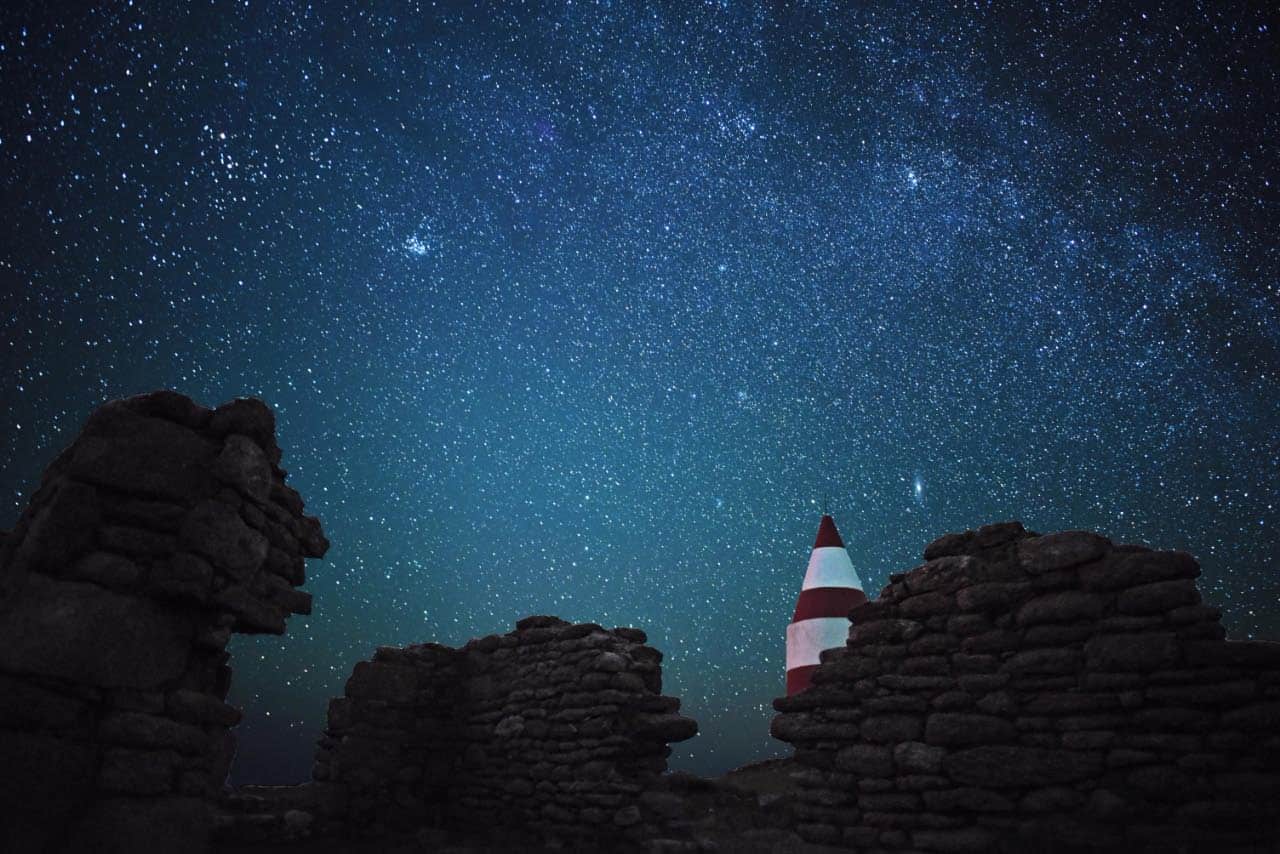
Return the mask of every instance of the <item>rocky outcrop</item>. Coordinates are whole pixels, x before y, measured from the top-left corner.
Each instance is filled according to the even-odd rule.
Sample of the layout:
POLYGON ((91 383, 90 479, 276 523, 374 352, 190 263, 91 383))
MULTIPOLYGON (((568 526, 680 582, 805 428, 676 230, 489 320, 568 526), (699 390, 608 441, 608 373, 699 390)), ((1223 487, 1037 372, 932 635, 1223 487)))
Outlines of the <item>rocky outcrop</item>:
POLYGON ((328 544, 316 519, 303 515, 303 501, 285 482, 272 412, 261 401, 241 398, 211 410, 173 392, 158 392, 105 404, 93 413, 77 440, 52 463, 13 531, 0 536, 0 836, 5 851, 200 851, 209 835, 213 799, 222 789, 234 748, 229 730, 241 713, 224 702, 231 681, 225 648, 232 632, 283 633, 288 615, 311 612, 310 595, 295 589, 304 582, 304 558, 323 556, 328 544))
POLYGON ((809 840, 867 850, 957 852, 1014 851, 1274 851, 1280 836, 1275 806, 1280 790, 1280 643, 1226 641, 1217 608, 1203 604, 1195 580, 1201 570, 1189 554, 1115 544, 1096 534, 1074 531, 1038 536, 1008 522, 942 538, 927 546, 924 565, 893 576, 877 600, 855 609, 848 645, 825 653, 811 690, 775 702, 774 736, 794 745, 802 767, 798 830, 809 840))
POLYGON ((668 744, 695 736, 697 723, 678 714, 679 700, 661 695, 660 652, 648 646, 641 630, 578 624, 540 615, 519 621, 514 632, 477 639, 458 649, 433 644, 379 648, 372 661, 358 663, 346 684, 345 695, 330 701, 327 727, 319 743, 312 781, 304 786, 241 791, 228 800, 222 835, 225 839, 288 838, 311 833, 359 838, 428 829, 467 837, 586 845, 654 838, 671 816, 653 790, 666 765, 668 744))

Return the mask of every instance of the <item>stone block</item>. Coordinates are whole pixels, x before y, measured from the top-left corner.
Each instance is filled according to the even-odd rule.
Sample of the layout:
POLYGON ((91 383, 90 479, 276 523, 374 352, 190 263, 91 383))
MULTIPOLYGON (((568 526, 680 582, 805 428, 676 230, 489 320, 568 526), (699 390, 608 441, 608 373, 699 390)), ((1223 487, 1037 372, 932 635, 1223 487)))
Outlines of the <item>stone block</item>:
POLYGON ((132 854, 143 850, 152 854, 196 854, 204 848, 200 841, 208 839, 213 825, 211 806, 205 799, 189 797, 135 798, 100 799, 73 825, 63 851, 92 851, 101 854, 132 854))
POLYGON ((174 422, 141 416, 112 401, 95 411, 69 452, 65 474, 77 480, 141 496, 185 503, 211 496, 217 490, 209 469, 218 448, 215 443, 174 422))
POLYGON ((1216 666, 1280 669, 1280 643, 1268 641, 1192 641, 1185 644, 1188 664, 1195 667, 1216 666))
POLYGON ((221 451, 213 462, 212 471, 217 479, 231 486, 246 497, 259 504, 265 504, 269 498, 273 481, 272 467, 265 453, 258 443, 246 436, 234 433, 227 436, 221 451))
POLYGON ((1079 651, 1073 648, 1038 648, 1017 653, 1005 661, 1002 667, 1003 671, 1015 676, 1028 675, 1049 675, 1072 674, 1081 668, 1082 660, 1079 651))
POLYGON ((122 795, 143 796, 164 794, 174 790, 180 759, 179 753, 169 750, 145 750, 126 748, 108 748, 103 752, 101 765, 98 772, 97 786, 104 791, 122 795))
POLYGON ((269 463, 279 464, 280 452, 275 439, 275 419, 273 411, 260 400, 253 398, 238 398, 216 407, 210 418, 208 428, 212 434, 222 437, 238 434, 248 437, 266 453, 269 463))
POLYGON ((179 532, 179 540, 184 548, 201 556, 237 580, 246 580, 263 565, 269 549, 269 542, 265 536, 249 527, 234 508, 218 501, 208 500, 196 505, 185 518, 179 532))
POLYGON ((992 790, 973 787, 963 787, 922 793, 927 809, 943 812, 1008 812, 1014 808, 1013 802, 1003 794, 992 790))
POLYGON ((892 777, 894 772, 894 759, 892 750, 888 747, 870 744, 856 744, 841 748, 835 755, 835 768, 845 771, 864 777, 872 777, 883 778, 892 777))
POLYGON ((1176 665, 1181 658, 1181 648, 1175 635, 1167 632, 1097 635, 1085 645, 1085 655, 1090 669, 1136 672, 1147 672, 1176 665))
POLYGON ((1200 596, 1193 579, 1179 579, 1152 583, 1130 588, 1121 592, 1117 599, 1117 607, 1121 614, 1142 615, 1161 613, 1183 606, 1199 604, 1200 596))
POLYGON ((1102 766, 1101 756, 1095 754, 1072 751, 1035 748, 1012 745, 984 745, 955 752, 945 757, 943 765, 945 773, 957 782, 978 787, 1045 786, 1073 782, 1093 776, 1099 772, 1102 766))
POLYGON ((1019 626, 1027 626, 1043 623, 1067 623, 1084 620, 1093 620, 1100 616, 1106 603, 1106 598, 1101 595, 1082 591, 1064 590, 1038 596, 1024 603, 1017 611, 1016 621, 1019 626))
POLYGON ((864 740, 874 743, 892 743, 919 740, 923 730, 922 718, 918 715, 894 714, 890 715, 878 715, 867 717, 861 724, 860 733, 864 740))
POLYGON ((928 830, 914 830, 911 835, 912 845, 917 849, 945 854, 983 854, 990 851, 995 837, 991 831, 980 827, 928 830))
POLYGON ((1115 591, 1155 582, 1177 579, 1191 579, 1199 576, 1200 568, 1194 558, 1184 552, 1164 551, 1117 552, 1101 562, 1080 568, 1079 573, 1083 589, 1097 591, 1115 591))
POLYGON ((923 626, 917 621, 894 619, 882 619, 871 623, 855 624, 850 633, 849 642, 852 647, 864 644, 895 643, 912 640, 923 632, 923 626))
POLYGON ((348 697, 362 699, 373 699, 404 703, 412 702, 419 684, 417 672, 413 667, 363 661, 357 663, 346 684, 345 692, 348 697))
POLYGON ((1109 540, 1094 533, 1085 531, 1064 531, 1037 537, 1022 539, 1018 544, 1018 558, 1028 574, 1037 575, 1069 568, 1096 560, 1110 550, 1111 544, 1109 540))
POLYGON ((999 744, 1014 741, 1017 735, 1015 728, 1007 719, 991 715, 938 712, 928 716, 925 728, 925 741, 932 745, 954 747, 981 744, 999 744))
POLYGON ((0 729, 0 815, 0 827, 4 834, 2 847, 9 852, 40 852, 51 850, 70 822, 83 811, 93 794, 92 786, 96 757, 92 744, 39 733, 21 733, 0 729))
POLYGON ((97 492, 92 486, 60 478, 51 485, 51 494, 46 502, 34 511, 22 545, 23 554, 31 556, 31 567, 56 575, 63 574, 78 557, 93 549, 95 542, 95 532, 101 521, 101 512, 97 492))
POLYGON ((918 619, 924 617, 941 614, 947 614, 955 609, 955 598, 947 593, 933 591, 907 597, 898 604, 898 613, 903 617, 910 619, 918 619))
POLYGON ((971 574, 979 564, 978 560, 967 555, 942 557, 931 560, 908 573, 903 582, 910 593, 917 594, 933 591, 952 592, 958 588, 972 582, 971 574))
POLYGON ((1249 732, 1273 732, 1280 728, 1280 702, 1263 702, 1250 704, 1237 709, 1224 712, 1222 716, 1222 728, 1227 729, 1236 729, 1249 732))
POLYGON ((1000 612, 1005 611, 1031 594, 1032 588, 1029 582, 991 582, 971 585, 958 590, 954 597, 958 608, 963 611, 1000 612))
POLYGON ((112 592, 93 584, 53 580, 32 575, 25 586, 0 607, 0 671, 49 675, 82 684, 107 687, 153 688, 182 674, 186 667, 194 628, 188 616, 143 599, 112 592))
POLYGON ((200 727, 179 723, 165 718, 138 712, 117 712, 104 718, 99 725, 98 736, 101 741, 110 744, 157 750, 173 750, 188 755, 202 755, 209 751, 210 743, 206 734, 200 727))
POLYGON ((947 556, 965 554, 971 546, 973 541, 973 532, 968 532, 946 534, 929 543, 925 548, 923 554, 924 559, 928 561, 947 556))

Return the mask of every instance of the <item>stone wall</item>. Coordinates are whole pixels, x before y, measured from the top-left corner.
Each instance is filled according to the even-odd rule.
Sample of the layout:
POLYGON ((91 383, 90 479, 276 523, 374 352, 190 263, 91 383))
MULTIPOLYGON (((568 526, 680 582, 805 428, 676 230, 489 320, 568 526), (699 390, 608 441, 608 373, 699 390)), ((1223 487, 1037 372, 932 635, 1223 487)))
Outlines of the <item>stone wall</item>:
POLYGON ((925 549, 925 565, 892 576, 879 598, 855 610, 848 645, 826 653, 810 691, 776 701, 772 733, 793 745, 803 767, 799 831, 813 841, 877 851, 1276 851, 1280 833, 1275 806, 1280 790, 1280 643, 1225 641, 1217 608, 1202 604, 1195 580, 1200 568, 1189 554, 1117 544, 1086 531, 1036 536, 1014 522, 941 538, 925 549))
POLYGON ((301 497, 284 483, 272 412, 259 400, 240 399, 210 410, 170 391, 107 403, 93 413, 77 440, 52 463, 14 529, 0 536, 0 835, 5 851, 200 851, 209 835, 213 798, 223 787, 234 748, 229 729, 241 715, 224 701, 231 681, 225 648, 232 632, 282 633, 290 613, 310 613, 310 595, 294 589, 304 582, 304 557, 321 557, 329 546, 316 519, 304 515, 301 497))
POLYGON ((342 696, 331 701, 326 730, 319 744, 311 783, 298 787, 244 789, 229 802, 224 837, 241 839, 286 837, 304 832, 360 837, 429 828, 464 838, 504 837, 525 844, 538 839, 583 846, 606 839, 639 841, 657 836, 670 805, 651 790, 666 768, 667 744, 696 735, 697 723, 678 714, 679 700, 661 695, 660 651, 645 645, 645 634, 637 629, 612 629, 539 616, 520 620, 514 632, 477 639, 458 649, 432 644, 378 649, 372 661, 358 663, 342 696))

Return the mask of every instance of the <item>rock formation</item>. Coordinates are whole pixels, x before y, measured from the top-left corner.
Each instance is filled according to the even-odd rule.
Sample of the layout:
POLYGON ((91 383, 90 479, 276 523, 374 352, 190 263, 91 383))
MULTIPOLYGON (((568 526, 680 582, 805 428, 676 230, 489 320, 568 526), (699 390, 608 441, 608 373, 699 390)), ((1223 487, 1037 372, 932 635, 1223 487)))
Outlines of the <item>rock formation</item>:
POLYGON ((234 750, 229 731, 241 714, 224 702, 231 680, 225 648, 232 632, 282 633, 290 613, 310 613, 311 596, 295 589, 304 581, 304 557, 321 557, 329 546, 316 519, 304 515, 301 497, 285 483, 272 413, 260 400, 240 399, 211 410, 173 392, 159 392, 105 404, 93 413, 77 440, 52 463, 13 531, 0 536, 0 845, 7 852, 200 851, 210 831, 213 799, 222 789, 234 750))
POLYGON ((432 644, 378 649, 372 661, 357 663, 343 697, 332 699, 311 782, 301 787, 255 787, 230 798, 222 835, 226 839, 289 838, 302 826, 330 836, 359 837, 430 828, 471 837, 588 845, 648 839, 659 833, 665 813, 649 791, 666 768, 667 743, 691 738, 698 730, 694 720, 678 715, 679 700, 661 695, 660 652, 646 645, 644 632, 628 628, 606 629, 590 623, 572 625, 554 616, 521 619, 514 632, 477 639, 458 649, 432 644))
POLYGON ((1097 534, 1074 531, 1038 536, 1008 522, 942 538, 926 547, 924 565, 892 577, 878 599, 855 609, 848 645, 825 653, 809 691, 776 701, 772 733, 795 746, 802 767, 799 833, 811 841, 875 851, 1275 851, 1280 832, 1275 806, 1280 790, 1280 643, 1225 641, 1218 608, 1203 604, 1195 583, 1200 568, 1189 554, 1112 543, 1097 534))

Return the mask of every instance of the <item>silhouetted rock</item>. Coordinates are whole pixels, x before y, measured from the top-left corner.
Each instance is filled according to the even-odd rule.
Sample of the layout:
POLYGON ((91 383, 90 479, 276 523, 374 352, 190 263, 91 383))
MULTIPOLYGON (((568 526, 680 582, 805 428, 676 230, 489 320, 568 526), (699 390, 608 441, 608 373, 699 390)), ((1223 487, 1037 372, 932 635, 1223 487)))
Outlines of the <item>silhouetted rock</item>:
POLYGON ((0 544, 0 835, 5 852, 199 852, 208 845, 214 797, 221 791, 231 756, 229 727, 239 721, 239 711, 224 703, 230 674, 224 649, 232 630, 282 632, 287 615, 310 609, 310 596, 295 590, 305 556, 321 556, 327 544, 316 520, 303 515, 301 501, 284 483, 270 410, 259 400, 238 400, 212 411, 172 391, 109 402, 92 413, 79 437, 50 466, 18 523, 0 544))
POLYGON ((1194 582, 1200 568, 1189 554, 1113 545, 1102 536, 1078 530, 1038 536, 1013 522, 935 539, 925 550, 926 564, 893 576, 879 598, 858 609, 846 648, 826 651, 808 692, 776 700, 772 733, 797 747, 799 833, 812 842, 891 850, 955 851, 1052 850, 1059 851, 1276 850, 1280 827, 1272 805, 1280 779, 1280 643, 1225 641, 1217 608, 1202 605, 1194 582))

